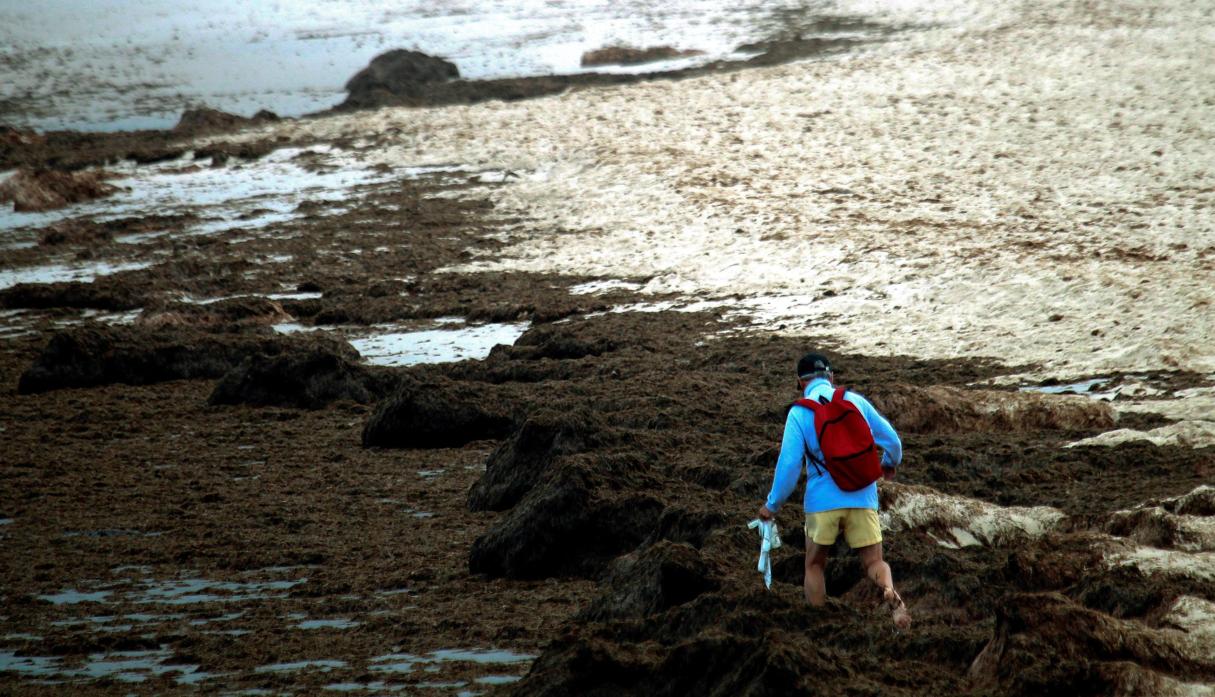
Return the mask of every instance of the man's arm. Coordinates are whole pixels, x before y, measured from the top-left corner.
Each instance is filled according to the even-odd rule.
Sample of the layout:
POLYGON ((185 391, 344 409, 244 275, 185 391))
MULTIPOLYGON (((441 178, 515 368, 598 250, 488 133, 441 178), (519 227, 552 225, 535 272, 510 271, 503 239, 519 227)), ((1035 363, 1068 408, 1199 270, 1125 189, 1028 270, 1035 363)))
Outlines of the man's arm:
POLYGON ((765 504, 760 508, 759 517, 766 520, 770 519, 796 488, 802 469, 803 455, 806 449, 802 424, 797 416, 797 412, 806 410, 795 406, 788 413, 779 457, 776 466, 771 489, 765 504))

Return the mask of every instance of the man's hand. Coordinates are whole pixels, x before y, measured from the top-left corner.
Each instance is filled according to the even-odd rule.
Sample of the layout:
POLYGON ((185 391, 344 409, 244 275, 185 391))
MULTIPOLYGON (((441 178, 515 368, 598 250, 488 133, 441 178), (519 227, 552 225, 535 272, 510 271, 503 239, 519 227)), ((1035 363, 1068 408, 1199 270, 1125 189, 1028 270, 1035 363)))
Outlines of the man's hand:
POLYGON ((774 513, 767 508, 766 504, 760 506, 758 513, 758 517, 762 520, 766 521, 774 519, 774 513))
POLYGON ((884 480, 889 481, 893 481, 896 477, 896 469, 892 467, 888 467, 882 466, 882 475, 884 480))

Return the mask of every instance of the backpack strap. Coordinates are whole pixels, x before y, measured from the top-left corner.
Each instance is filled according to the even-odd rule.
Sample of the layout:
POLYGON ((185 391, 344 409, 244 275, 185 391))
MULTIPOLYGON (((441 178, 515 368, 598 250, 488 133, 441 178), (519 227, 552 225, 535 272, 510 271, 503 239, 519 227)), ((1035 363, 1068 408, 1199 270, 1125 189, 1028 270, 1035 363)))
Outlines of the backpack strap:
POLYGON ((823 405, 816 401, 806 398, 801 398, 792 403, 796 406, 800 406, 808 409, 817 415, 822 407, 823 405))
MULTIPOLYGON (((817 417, 825 406, 823 403, 803 397, 795 401, 793 406, 800 406, 810 410, 817 417)), ((813 464, 818 474, 822 476, 822 467, 824 463, 813 455, 810 451, 808 443, 804 443, 803 468, 806 462, 813 464)))

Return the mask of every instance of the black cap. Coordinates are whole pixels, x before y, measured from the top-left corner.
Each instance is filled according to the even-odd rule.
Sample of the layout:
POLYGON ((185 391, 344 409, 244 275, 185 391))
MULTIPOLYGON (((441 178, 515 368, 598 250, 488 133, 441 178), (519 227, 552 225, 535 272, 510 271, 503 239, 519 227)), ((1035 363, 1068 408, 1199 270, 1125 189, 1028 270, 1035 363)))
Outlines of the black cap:
POLYGON ((832 370, 830 362, 826 356, 816 353, 808 353, 799 360, 797 366, 797 373, 799 378, 806 378, 817 373, 828 372, 832 370))

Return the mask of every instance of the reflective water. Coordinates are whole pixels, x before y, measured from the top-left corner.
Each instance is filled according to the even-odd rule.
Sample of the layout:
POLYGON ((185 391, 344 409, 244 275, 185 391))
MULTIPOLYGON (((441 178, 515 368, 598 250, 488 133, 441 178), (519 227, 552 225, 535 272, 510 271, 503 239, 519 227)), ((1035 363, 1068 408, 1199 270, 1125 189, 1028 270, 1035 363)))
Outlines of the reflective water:
MULTIPOLYGON (((67 605, 90 602, 123 602, 168 605, 185 605, 210 602, 235 602, 286 597, 284 592, 308 581, 304 578, 249 581, 220 581, 202 578, 166 579, 145 578, 139 579, 124 579, 104 584, 97 582, 104 590, 83 591, 72 588, 55 593, 36 596, 55 605, 67 605)), ((205 620, 193 622, 221 621, 239 617, 238 613, 213 620, 205 620)), ((133 615, 132 617, 163 617, 159 615, 133 615)))
POLYGON ((576 295, 581 294, 596 294, 616 290, 636 291, 642 288, 642 284, 613 279, 583 283, 570 287, 569 292, 576 295))
POLYGON ((320 619, 304 620, 295 625, 298 628, 307 630, 318 629, 349 629, 360 625, 363 623, 346 618, 334 618, 332 619, 320 619))
POLYGON ((9 672, 28 677, 96 680, 106 678, 122 682, 137 683, 146 681, 150 677, 175 673, 185 676, 194 674, 200 666, 189 664, 172 664, 173 652, 164 648, 155 651, 121 651, 90 654, 82 664, 70 663, 64 658, 50 656, 19 656, 14 652, 0 650, 0 673, 9 672))
POLYGON ((339 660, 315 659, 264 665, 256 667, 254 672, 264 673, 290 672, 315 669, 321 672, 328 672, 332 670, 346 667, 346 662, 339 660))
MULTIPOLYGON (((151 266, 151 262, 139 262, 113 263, 101 261, 81 264, 55 264, 13 269, 0 269, 0 289, 6 288, 23 283, 49 283, 73 281, 87 282, 101 276, 109 275, 123 271, 143 269, 151 266)), ((0 213, 1 220, 4 213, 0 213)))
MULTIPOLYGON (((119 177, 111 181, 120 191, 108 197, 46 212, 16 213, 7 205, 0 205, 0 230, 45 226, 78 215, 87 214, 101 220, 153 212, 159 215, 197 215, 201 221, 187 228, 187 234, 209 234, 234 229, 255 229, 304 216, 298 209, 301 202, 338 202, 350 200, 352 187, 389 180, 393 173, 372 170, 346 152, 328 145, 318 145, 308 148, 289 147, 276 150, 255 161, 219 167, 200 166, 188 156, 178 160, 141 166, 126 162, 108 168, 119 177), (301 158, 316 158, 328 165, 322 170, 303 166, 301 158)), ((123 242, 141 242, 164 233, 153 231, 118 238, 123 242)))
POLYGON ((375 365, 400 366, 428 363, 452 362, 473 358, 484 358, 496 344, 512 345, 528 328, 528 323, 511 324, 492 324, 469 326, 458 329, 440 329, 380 334, 351 340, 351 344, 359 351, 367 362, 375 365))
POLYGON ((66 589, 58 593, 36 596, 40 599, 48 601, 55 605, 68 605, 90 602, 105 602, 112 592, 108 591, 82 592, 75 589, 66 589))
POLYGON ((283 596, 271 595, 272 591, 284 591, 303 583, 308 579, 269 581, 243 582, 216 581, 198 578, 165 581, 145 580, 143 590, 135 592, 130 599, 134 602, 178 605, 207 602, 232 602, 253 599, 264 599, 283 596))
MULTIPOLYGON (((0 26, 5 27, 5 50, 15 67, 0 84, 0 101, 12 100, 10 123, 42 129, 68 128, 109 130, 170 127, 184 108, 200 103, 246 115, 265 107, 284 115, 299 115, 341 102, 345 82, 379 53, 392 48, 411 48, 452 60, 466 79, 579 72, 582 52, 610 45, 665 46, 703 51, 704 55, 640 66, 604 66, 594 70, 618 72, 677 68, 725 57, 737 57, 735 47, 779 34, 813 36, 858 30, 821 24, 820 15, 839 13, 839 3, 828 0, 808 4, 801 0, 675 0, 659 3, 630 0, 488 0, 476 3, 403 0, 387 4, 370 0, 335 0, 323 3, 255 3, 221 0, 200 4, 177 0, 147 0, 137 3, 108 0, 42 0, 36 4, 0 3, 0 26)), ((876 6, 929 5, 905 0, 876 6)))

